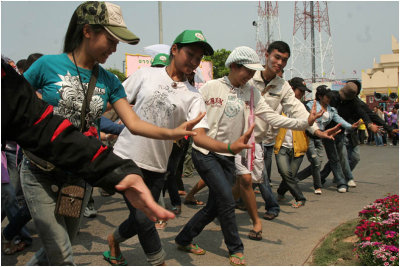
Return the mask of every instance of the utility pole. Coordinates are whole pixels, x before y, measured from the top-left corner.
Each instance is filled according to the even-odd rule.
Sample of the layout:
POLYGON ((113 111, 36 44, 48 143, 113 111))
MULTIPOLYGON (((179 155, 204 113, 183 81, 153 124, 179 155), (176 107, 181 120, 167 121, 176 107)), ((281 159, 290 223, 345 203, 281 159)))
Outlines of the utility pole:
POLYGON ((315 48, 314 23, 314 4, 312 0, 310 3, 310 9, 311 27, 311 57, 312 75, 312 83, 315 83, 316 81, 315 62, 315 48))
POLYGON ((162 44, 163 42, 163 32, 162 15, 162 2, 160 1, 158 1, 158 8, 159 24, 159 43, 162 44))

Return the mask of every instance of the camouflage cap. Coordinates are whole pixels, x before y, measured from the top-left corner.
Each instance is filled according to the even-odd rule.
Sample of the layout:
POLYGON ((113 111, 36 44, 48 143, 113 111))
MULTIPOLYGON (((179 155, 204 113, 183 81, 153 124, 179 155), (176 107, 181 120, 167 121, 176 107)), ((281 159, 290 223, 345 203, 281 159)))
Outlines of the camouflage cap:
POLYGON ((162 53, 160 53, 155 56, 153 61, 151 65, 151 67, 159 67, 168 66, 170 64, 170 60, 169 55, 162 53))
POLYGON ((132 44, 137 44, 141 40, 137 36, 127 29, 127 27, 123 19, 122 12, 120 6, 107 2, 89 1, 81 4, 75 11, 78 17, 78 24, 94 24, 101 25, 114 37, 120 41, 125 43, 132 44))

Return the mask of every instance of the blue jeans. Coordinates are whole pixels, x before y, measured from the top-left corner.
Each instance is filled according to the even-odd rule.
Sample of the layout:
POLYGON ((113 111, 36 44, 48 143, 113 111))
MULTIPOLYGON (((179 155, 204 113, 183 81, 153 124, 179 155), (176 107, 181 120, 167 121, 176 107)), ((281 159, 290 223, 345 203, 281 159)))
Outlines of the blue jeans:
POLYGON ((306 154, 308 159, 311 164, 307 167, 302 170, 303 171, 298 172, 297 177, 299 181, 301 181, 312 175, 313 179, 314 190, 315 189, 322 188, 320 171, 321 167, 323 154, 324 150, 323 145, 321 139, 316 139, 310 138, 309 141, 309 146, 306 154))
POLYGON ((344 134, 339 134, 335 136, 335 140, 323 139, 322 140, 329 162, 329 167, 325 165, 324 169, 321 173, 321 180, 324 181, 329 174, 332 169, 332 173, 333 171, 335 181, 338 189, 343 187, 347 188, 347 182, 353 178, 349 164, 347 152, 344 143, 344 134))
POLYGON ((375 133, 375 142, 377 146, 383 146, 383 142, 382 135, 381 135, 377 133, 375 133))
POLYGON ((280 212, 280 208, 279 204, 272 191, 270 184, 270 178, 272 161, 273 147, 274 146, 269 146, 263 145, 264 149, 264 164, 263 175, 263 182, 261 183, 253 183, 253 187, 254 189, 257 185, 260 190, 263 199, 265 203, 265 208, 266 212, 278 216, 279 212, 280 212))
POLYGON ((282 146, 279 151, 276 155, 276 161, 279 172, 282 178, 282 180, 277 191, 279 195, 284 195, 288 190, 292 195, 296 201, 305 201, 306 199, 303 194, 298 184, 298 180, 296 176, 304 156, 294 157, 294 148, 287 148, 282 146))
POLYGON ((32 238, 29 236, 24 238, 24 231, 27 231, 24 226, 32 219, 28 208, 25 204, 24 206, 20 208, 16 214, 10 218, 9 219, 9 224, 4 228, 3 233, 4 236, 6 240, 12 240, 13 238, 21 233, 21 235, 24 239, 28 239, 28 243, 32 243, 32 238))
POLYGON ((264 153, 264 165, 263 176, 264 180, 268 179, 268 182, 271 182, 271 171, 272 161, 272 157, 274 146, 275 145, 264 145, 263 143, 264 153))
POLYGON ((232 187, 235 181, 235 168, 234 157, 223 156, 212 152, 206 155, 194 149, 192 151, 192 160, 197 171, 209 188, 209 194, 206 206, 194 215, 184 227, 175 239, 177 244, 185 246, 191 244, 193 239, 200 234, 204 227, 214 220, 217 217, 220 223, 225 242, 230 254, 243 252, 244 247, 238 233, 235 215, 235 202, 232 193, 232 187))
POLYGON ((172 206, 181 206, 181 200, 180 196, 178 192, 178 179, 177 174, 178 176, 178 170, 180 163, 183 163, 184 157, 184 149, 179 147, 175 142, 169 158, 167 170, 168 171, 167 180, 164 187, 163 191, 164 195, 166 190, 168 190, 168 191, 172 206))
MULTIPOLYGON (((2 184, 1 190, 2 194, 2 221, 6 215, 10 223, 6 227, 16 227, 14 231, 10 232, 6 237, 7 240, 11 240, 14 236, 18 235, 28 244, 32 244, 32 238, 28 230, 23 226, 30 220, 26 220, 20 217, 24 213, 26 216, 27 207, 25 202, 22 207, 19 206, 18 201, 16 195, 16 186, 20 186, 20 175, 16 166, 17 162, 16 152, 14 151, 11 152, 7 151, 5 153, 7 160, 7 168, 10 178, 10 184, 2 184), (22 226, 15 226, 16 222, 17 223, 22 226), (11 221, 13 223, 11 226, 11 221)), ((30 217, 28 210, 28 216, 30 217)))
MULTIPOLYGON (((124 197, 125 201, 129 209, 129 217, 123 222, 120 225, 113 233, 116 242, 120 243, 136 235, 137 234, 141 245, 146 255, 148 262, 153 265, 158 265, 164 262, 166 254, 162 247, 160 239, 157 231, 154 222, 149 219, 142 211, 138 210, 131 205, 125 196, 124 197)), ((155 201, 158 202, 164 183, 165 173, 159 173, 153 172, 143 169, 141 169, 145 183, 150 190, 155 201)))
POLYGON ((360 150, 359 145, 354 146, 349 140, 350 139, 346 137, 345 140, 345 144, 347 152, 350 170, 353 171, 357 164, 359 163, 360 159, 360 150))
MULTIPOLYGON (((71 243, 75 237, 79 229, 80 221, 83 215, 83 210, 81 210, 81 218, 69 218, 54 214, 58 195, 58 190, 64 182, 74 183, 83 181, 78 177, 70 175, 63 171, 57 169, 49 172, 46 172, 36 167, 24 155, 21 168, 21 184, 27 204, 37 231, 44 247, 36 253, 26 265, 34 265, 40 264, 51 265, 74 265, 72 246, 71 243)), ((91 191, 91 186, 87 185, 82 208, 86 207, 91 191)))

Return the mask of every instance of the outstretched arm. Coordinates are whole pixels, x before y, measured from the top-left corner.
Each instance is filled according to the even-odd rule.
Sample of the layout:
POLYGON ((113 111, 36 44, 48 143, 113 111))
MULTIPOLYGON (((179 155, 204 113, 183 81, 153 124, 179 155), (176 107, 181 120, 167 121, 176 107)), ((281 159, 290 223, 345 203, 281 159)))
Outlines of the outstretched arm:
POLYGON ((140 170, 132 160, 124 160, 113 154, 112 150, 103 145, 100 141, 94 138, 83 136, 68 120, 52 114, 52 107, 36 97, 34 90, 24 78, 18 74, 7 64, 2 61, 2 87, 1 94, 2 112, 1 116, 2 132, 2 144, 7 140, 16 141, 21 147, 50 162, 61 168, 71 170, 80 175, 92 185, 102 187, 109 191, 115 191, 114 187, 119 184, 118 190, 125 190, 125 194, 134 206, 142 210, 150 218, 169 219, 175 216, 155 203, 150 192, 144 184, 140 170))
POLYGON ((177 140, 182 138, 187 135, 192 136, 196 135, 196 132, 190 130, 205 116, 205 113, 201 113, 194 119, 190 121, 182 123, 178 128, 172 129, 162 128, 141 120, 137 115, 132 109, 129 104, 126 98, 122 98, 113 103, 113 107, 123 122, 132 134, 139 135, 155 139, 168 140, 177 140))
MULTIPOLYGON (((207 136, 206 132, 204 128, 198 128, 193 131, 198 133, 193 139, 194 143, 198 146, 206 149, 210 151, 224 153, 231 153, 228 149, 228 144, 216 140, 208 136, 207 136)), ((254 125, 252 125, 243 135, 231 144, 229 148, 235 154, 239 153, 243 149, 251 148, 251 145, 246 144, 250 138, 251 134, 254 129, 254 125)))

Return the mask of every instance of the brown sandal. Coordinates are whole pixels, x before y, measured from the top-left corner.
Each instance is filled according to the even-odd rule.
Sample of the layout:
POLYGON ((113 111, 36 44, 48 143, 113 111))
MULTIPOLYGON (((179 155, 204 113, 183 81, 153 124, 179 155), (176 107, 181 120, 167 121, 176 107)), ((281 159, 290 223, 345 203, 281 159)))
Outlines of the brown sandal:
POLYGON ((188 252, 198 255, 203 255, 207 252, 206 251, 198 246, 198 244, 190 244, 186 246, 178 245, 178 249, 188 252))
POLYGON ((27 243, 24 241, 20 240, 18 243, 15 243, 16 248, 17 246, 17 251, 21 251, 25 249, 26 246, 27 248, 27 243))
POLYGON ((250 230, 248 236, 249 239, 258 241, 262 240, 262 230, 261 230, 257 232, 253 230, 250 230))
POLYGON ((18 246, 14 243, 14 240, 9 241, 7 240, 3 237, 2 240, 2 249, 4 254, 7 255, 11 255, 15 254, 18 250, 18 246))

